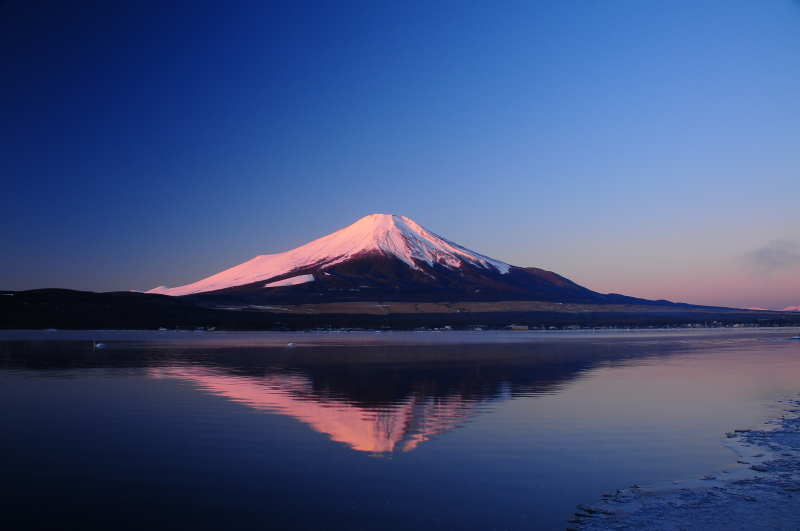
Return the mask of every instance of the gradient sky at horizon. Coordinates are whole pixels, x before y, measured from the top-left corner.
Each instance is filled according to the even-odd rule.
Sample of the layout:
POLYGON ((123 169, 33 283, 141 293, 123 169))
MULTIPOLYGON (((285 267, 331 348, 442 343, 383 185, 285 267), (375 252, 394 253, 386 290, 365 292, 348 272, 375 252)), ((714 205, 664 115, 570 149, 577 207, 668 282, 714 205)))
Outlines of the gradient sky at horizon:
POLYGON ((701 304, 778 309, 800 303, 800 1, 750 1, 400 2, 59 2, 6 0, 0 4, 0 178, 4 195, 0 218, 0 290, 60 287, 98 291, 140 289, 193 282, 261 254, 284 252, 375 213, 402 213, 440 235, 482 253, 516 265, 547 268, 596 291, 701 304))

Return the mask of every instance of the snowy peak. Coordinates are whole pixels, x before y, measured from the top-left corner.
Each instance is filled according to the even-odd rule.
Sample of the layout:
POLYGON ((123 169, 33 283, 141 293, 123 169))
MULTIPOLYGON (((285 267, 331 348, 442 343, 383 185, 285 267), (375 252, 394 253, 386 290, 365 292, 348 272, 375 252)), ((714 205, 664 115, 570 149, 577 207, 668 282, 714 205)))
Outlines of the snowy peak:
POLYGON ((440 264, 452 268, 459 268, 466 262, 477 266, 496 269, 502 273, 507 273, 509 266, 502 262, 474 252, 445 239, 429 231, 407 217, 396 215, 374 214, 363 218, 346 228, 298 249, 298 251, 320 245, 325 246, 321 250, 334 260, 329 264, 338 263, 351 257, 371 252, 379 252, 397 257, 413 268, 417 268, 415 261, 425 262, 429 265, 440 264))
POLYGON ((320 271, 353 258, 373 254, 392 256, 404 262, 412 269, 420 269, 419 264, 425 263, 431 266, 436 264, 452 269, 470 265, 505 274, 509 272, 509 265, 460 246, 429 231, 407 217, 396 215, 372 214, 345 228, 288 252, 274 255, 260 255, 249 261, 195 283, 175 288, 159 287, 147 292, 177 296, 218 290, 283 277, 294 272, 298 273, 291 285, 314 280, 309 271, 320 271))

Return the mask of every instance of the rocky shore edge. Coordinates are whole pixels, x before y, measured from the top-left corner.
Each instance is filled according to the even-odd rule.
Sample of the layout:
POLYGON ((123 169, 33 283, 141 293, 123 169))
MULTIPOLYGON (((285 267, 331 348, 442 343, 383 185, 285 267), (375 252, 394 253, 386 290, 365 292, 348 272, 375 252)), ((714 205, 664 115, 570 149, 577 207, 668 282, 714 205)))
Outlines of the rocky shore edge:
POLYGON ((579 504, 577 513, 569 520, 568 531, 639 530, 655 531, 698 530, 719 531, 768 529, 773 530, 800 530, 800 413, 800 399, 786 399, 779 401, 785 405, 781 418, 769 420, 757 429, 742 429, 727 433, 724 443, 739 454, 737 466, 723 472, 719 477, 710 475, 647 489, 636 485, 612 494, 604 494, 602 500, 592 505, 579 504))

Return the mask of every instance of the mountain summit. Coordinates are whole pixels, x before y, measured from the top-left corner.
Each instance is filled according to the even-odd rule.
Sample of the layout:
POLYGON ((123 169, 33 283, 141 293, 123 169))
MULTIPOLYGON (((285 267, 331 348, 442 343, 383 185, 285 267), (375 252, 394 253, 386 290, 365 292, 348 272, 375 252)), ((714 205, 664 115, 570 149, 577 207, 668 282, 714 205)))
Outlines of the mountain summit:
POLYGON ((429 300, 431 296, 439 300, 535 299, 540 300, 590 300, 604 297, 551 272, 533 268, 516 267, 465 248, 426 229, 407 217, 396 215, 372 214, 341 230, 285 253, 259 256, 232 268, 191 284, 173 288, 162 286, 147 292, 175 296, 213 296, 218 299, 245 299, 249 301, 278 299, 288 302, 326 302, 334 300, 429 300))

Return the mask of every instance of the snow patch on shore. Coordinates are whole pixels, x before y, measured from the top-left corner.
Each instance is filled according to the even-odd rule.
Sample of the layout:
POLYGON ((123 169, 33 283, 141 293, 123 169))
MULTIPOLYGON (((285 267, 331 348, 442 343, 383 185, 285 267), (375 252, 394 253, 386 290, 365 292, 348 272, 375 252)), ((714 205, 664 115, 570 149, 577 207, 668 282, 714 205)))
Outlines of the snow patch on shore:
POLYGON ((611 494, 603 495, 603 499, 594 505, 578 505, 579 513, 569 520, 573 531, 603 531, 621 529, 645 529, 649 531, 672 531, 678 529, 701 529, 705 531, 727 531, 739 529, 783 529, 800 530, 797 515, 800 496, 800 400, 783 400, 793 409, 785 409, 783 418, 766 421, 760 429, 741 429, 727 434, 726 445, 739 454, 738 464, 723 472, 723 477, 710 475, 646 489, 637 485, 611 494))

